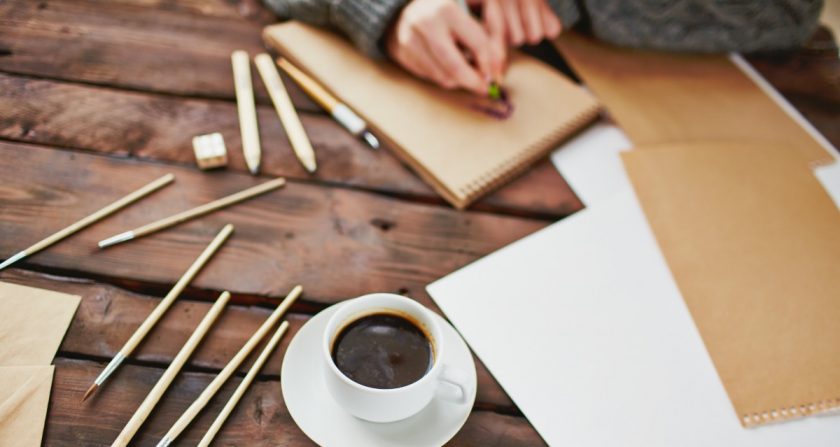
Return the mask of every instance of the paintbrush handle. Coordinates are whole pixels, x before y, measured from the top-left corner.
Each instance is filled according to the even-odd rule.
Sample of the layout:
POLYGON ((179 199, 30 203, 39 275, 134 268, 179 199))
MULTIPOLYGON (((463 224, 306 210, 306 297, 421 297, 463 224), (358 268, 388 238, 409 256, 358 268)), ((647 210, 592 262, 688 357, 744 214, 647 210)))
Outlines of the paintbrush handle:
POLYGON ((291 100, 283 84, 272 58, 266 52, 256 56, 254 60, 263 81, 266 87, 296 155, 309 172, 314 172, 316 168, 315 154, 308 137, 291 100))
POLYGON ((173 425, 158 445, 168 445, 172 442, 181 434, 227 380, 238 368, 245 359, 265 335, 276 323, 300 295, 303 288, 298 284, 286 297, 275 310, 257 330, 211 382, 173 425))
POLYGON ((248 388, 264 364, 273 352, 282 337, 288 328, 289 324, 287 321, 283 321, 249 370, 245 377, 238 386, 199 443, 197 447, 208 447, 226 420, 248 388))
POLYGON ((288 60, 280 57, 277 61, 278 66, 282 69, 311 97, 322 107, 331 113, 335 107, 339 105, 340 101, 309 76, 288 61, 288 60))
POLYGON ((182 212, 166 218, 142 226, 132 230, 133 238, 137 238, 183 222, 245 200, 281 187, 285 184, 285 178, 278 178, 216 200, 182 212))
POLYGON ((132 335, 119 352, 125 357, 129 356, 168 309, 185 288, 228 238, 235 228, 232 224, 227 224, 223 228, 203 251, 176 283, 166 296, 163 298, 132 335))
POLYGON ((163 176, 99 210, 44 239, 36 243, 24 250, 26 255, 30 255, 43 249, 76 232, 102 219, 126 206, 171 183, 174 179, 174 175, 170 173, 163 176))
POLYGON ((226 291, 221 294, 178 353, 158 381, 132 416, 129 421, 113 443, 112 447, 121 447, 127 445, 145 421, 185 363, 219 315, 230 298, 230 294, 226 291))

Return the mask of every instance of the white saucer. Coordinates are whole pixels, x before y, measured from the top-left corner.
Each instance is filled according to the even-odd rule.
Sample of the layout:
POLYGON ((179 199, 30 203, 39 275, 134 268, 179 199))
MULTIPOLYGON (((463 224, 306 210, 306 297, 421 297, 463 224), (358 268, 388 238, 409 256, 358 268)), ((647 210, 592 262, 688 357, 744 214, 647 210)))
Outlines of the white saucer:
POLYGON ((453 327, 440 316, 434 315, 439 321, 447 348, 443 362, 466 373, 471 381, 469 388, 472 392, 463 403, 456 403, 437 398, 417 414, 407 419, 392 423, 373 423, 358 419, 345 412, 332 398, 324 384, 321 350, 322 333, 330 317, 343 303, 339 303, 324 310, 313 317, 301 328, 289 345, 283 361, 281 373, 281 388, 286 405, 294 421, 307 436, 318 444, 325 447, 336 446, 441 446, 451 439, 465 423, 471 411, 475 398, 477 380, 473 358, 466 344, 453 327))

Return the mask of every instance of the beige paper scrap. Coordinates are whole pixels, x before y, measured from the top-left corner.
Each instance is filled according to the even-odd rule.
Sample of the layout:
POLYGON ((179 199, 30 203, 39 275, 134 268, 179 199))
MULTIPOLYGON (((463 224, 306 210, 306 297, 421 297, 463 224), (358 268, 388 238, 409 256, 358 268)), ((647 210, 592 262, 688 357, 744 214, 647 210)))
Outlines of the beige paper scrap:
POLYGON ((0 282, 0 315, 4 315, 0 323, 0 365, 50 365, 80 302, 80 297, 52 291, 3 282, 0 282))

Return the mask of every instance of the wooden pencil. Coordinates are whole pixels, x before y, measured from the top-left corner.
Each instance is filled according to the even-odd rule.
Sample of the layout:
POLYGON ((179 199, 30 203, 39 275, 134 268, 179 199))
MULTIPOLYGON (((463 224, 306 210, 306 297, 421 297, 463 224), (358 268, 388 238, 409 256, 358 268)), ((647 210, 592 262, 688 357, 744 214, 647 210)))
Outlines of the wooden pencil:
POLYGON ((260 166, 261 151, 255 104, 251 77, 249 56, 244 50, 236 50, 231 55, 234 83, 240 126, 242 146, 245 160, 251 173, 256 175, 260 166))
POLYGON ((248 388, 262 367, 274 350, 290 324, 286 321, 283 321, 249 370, 245 377, 238 386, 208 430, 199 442, 198 447, 208 447, 226 420, 248 388))
POLYGON ((234 230, 233 225, 227 223, 181 277, 169 292, 158 304, 135 331, 125 344, 109 363, 86 392, 82 399, 83 402, 94 393, 134 350, 168 309, 184 289, 227 239, 234 230))
POLYGON ((178 224, 254 197, 281 187, 286 183, 284 178, 277 178, 216 200, 139 227, 102 240, 98 244, 99 248, 104 248, 141 237, 178 224))
POLYGON ((171 183, 174 179, 174 175, 170 173, 163 176, 97 211, 61 230, 49 236, 27 248, 13 255, 0 264, 0 270, 59 241, 72 234, 100 220, 134 202, 171 183))
POLYGON ((296 156, 310 174, 315 171, 317 167, 314 150, 290 98, 283 84, 273 60, 269 54, 261 53, 254 58, 255 64, 267 89, 296 156))
POLYGON ((112 447, 118 447, 127 446, 133 437, 145 421, 194 350, 217 318, 230 298, 230 294, 226 291, 221 294, 178 353, 158 381, 132 416, 121 432, 112 444, 112 447))
POLYGON ((211 382, 173 425, 157 445, 159 447, 169 446, 188 426, 226 381, 238 368, 249 354, 265 335, 277 322, 302 292, 302 286, 296 285, 275 310, 257 330, 211 382))

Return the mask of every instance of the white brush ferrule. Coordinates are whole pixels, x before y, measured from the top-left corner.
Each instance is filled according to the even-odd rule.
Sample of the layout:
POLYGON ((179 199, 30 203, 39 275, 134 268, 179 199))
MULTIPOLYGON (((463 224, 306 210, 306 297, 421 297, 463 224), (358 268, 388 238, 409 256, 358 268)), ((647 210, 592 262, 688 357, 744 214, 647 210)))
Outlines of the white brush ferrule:
POLYGON ((4 261, 5 262, 0 263, 0 270, 1 270, 11 265, 27 256, 27 253, 24 251, 19 251, 21 252, 16 253, 4 261))
POLYGON ((343 104, 339 104, 332 109, 331 114, 336 121, 337 121, 350 132, 354 135, 358 136, 366 129, 366 122, 362 119, 354 112, 350 108, 343 104))
POLYGON ((99 248, 104 248, 133 239, 135 236, 133 231, 127 231, 103 240, 98 243, 99 248))
POLYGON ((96 379, 94 382, 97 386, 101 386, 108 378, 122 363, 125 359, 125 356, 121 353, 117 353, 105 368, 96 379))

